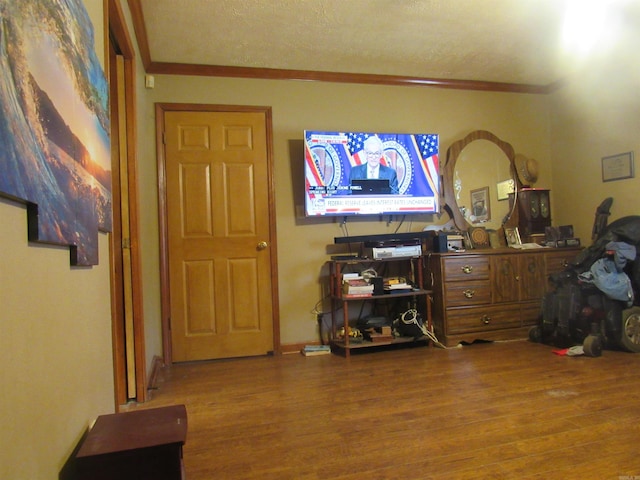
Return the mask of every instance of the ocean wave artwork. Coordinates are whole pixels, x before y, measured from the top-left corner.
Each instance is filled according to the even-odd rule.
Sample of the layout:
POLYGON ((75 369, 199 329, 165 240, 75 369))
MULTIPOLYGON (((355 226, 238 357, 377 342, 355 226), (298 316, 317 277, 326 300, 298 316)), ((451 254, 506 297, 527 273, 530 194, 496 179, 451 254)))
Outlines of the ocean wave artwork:
POLYGON ((0 163, 0 195, 27 205, 29 241, 69 246, 72 265, 98 265, 98 236, 100 231, 112 231, 111 171, 108 84, 95 51, 93 26, 81 0, 0 0, 0 163))

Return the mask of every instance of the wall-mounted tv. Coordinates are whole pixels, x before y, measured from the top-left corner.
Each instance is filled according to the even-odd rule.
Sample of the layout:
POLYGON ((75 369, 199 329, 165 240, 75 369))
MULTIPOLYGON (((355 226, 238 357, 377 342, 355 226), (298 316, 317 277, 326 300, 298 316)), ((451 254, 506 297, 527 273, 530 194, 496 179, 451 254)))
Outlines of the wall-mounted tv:
POLYGON ((305 157, 305 216, 387 215, 438 213, 440 207, 439 158, 439 138, 437 134, 427 133, 411 134, 360 132, 340 132, 305 130, 304 135, 305 157))

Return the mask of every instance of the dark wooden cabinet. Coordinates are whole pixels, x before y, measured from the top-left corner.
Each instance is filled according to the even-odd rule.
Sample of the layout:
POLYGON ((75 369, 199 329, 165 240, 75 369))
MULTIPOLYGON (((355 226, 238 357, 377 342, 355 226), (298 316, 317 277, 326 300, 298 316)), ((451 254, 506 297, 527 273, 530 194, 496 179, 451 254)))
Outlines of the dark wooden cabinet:
POLYGON ((88 433, 76 455, 76 479, 81 480, 178 480, 185 478, 182 457, 182 447, 186 441, 187 423, 186 409, 184 405, 171 406, 99 416, 93 427, 88 433))
POLYGON ((519 226, 521 236, 527 237, 533 234, 541 234, 545 233, 545 227, 551 226, 550 191, 546 189, 532 188, 524 188, 518 191, 518 200, 519 226))
POLYGON ((432 273, 426 277, 432 280, 433 300, 434 304, 432 320, 438 340, 447 346, 453 346, 462 341, 487 340, 502 340, 526 338, 530 327, 538 322, 541 309, 541 299, 548 288, 548 276, 563 269, 580 251, 574 248, 559 249, 545 248, 526 250, 498 249, 470 251, 463 254, 455 253, 435 253, 428 256, 427 269, 432 273))
POLYGON ((518 254, 492 256, 490 260, 492 267, 492 303, 523 302, 537 300, 543 296, 545 284, 545 265, 544 256, 536 253, 524 253, 518 254))

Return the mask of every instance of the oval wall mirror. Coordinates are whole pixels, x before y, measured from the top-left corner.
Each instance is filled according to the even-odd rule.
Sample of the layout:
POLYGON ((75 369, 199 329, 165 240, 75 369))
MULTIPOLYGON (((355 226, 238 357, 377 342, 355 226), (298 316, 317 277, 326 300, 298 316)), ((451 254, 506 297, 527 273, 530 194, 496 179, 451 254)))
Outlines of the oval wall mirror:
POLYGON ((497 230, 504 226, 512 216, 515 206, 516 192, 521 186, 516 173, 514 149, 510 144, 501 140, 489 131, 477 130, 451 145, 448 150, 444 168, 443 181, 444 196, 457 228, 465 231, 472 227, 480 227, 497 230))

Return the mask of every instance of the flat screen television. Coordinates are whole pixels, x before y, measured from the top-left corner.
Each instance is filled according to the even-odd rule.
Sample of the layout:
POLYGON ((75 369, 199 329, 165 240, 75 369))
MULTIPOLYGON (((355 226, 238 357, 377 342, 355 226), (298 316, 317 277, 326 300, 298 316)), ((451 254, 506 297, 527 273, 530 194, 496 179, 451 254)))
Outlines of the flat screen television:
POLYGON ((341 132, 304 130, 305 216, 392 215, 439 213, 440 205, 439 158, 439 136, 432 133, 407 134, 364 132, 341 132))

